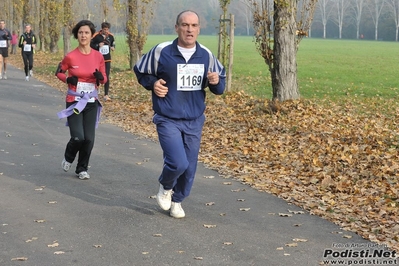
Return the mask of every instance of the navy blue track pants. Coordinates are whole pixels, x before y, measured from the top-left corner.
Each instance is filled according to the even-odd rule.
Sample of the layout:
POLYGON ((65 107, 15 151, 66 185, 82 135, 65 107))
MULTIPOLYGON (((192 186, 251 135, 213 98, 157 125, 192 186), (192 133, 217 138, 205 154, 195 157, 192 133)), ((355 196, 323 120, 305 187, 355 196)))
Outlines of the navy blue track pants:
POLYGON ((164 189, 173 189, 174 192, 172 198, 172 202, 182 202, 190 193, 193 184, 196 171, 201 139, 202 131, 205 119, 205 114, 194 120, 180 120, 172 119, 156 114, 153 116, 153 121, 156 127, 160 144, 163 151, 164 163, 162 171, 158 181, 164 186, 164 189))

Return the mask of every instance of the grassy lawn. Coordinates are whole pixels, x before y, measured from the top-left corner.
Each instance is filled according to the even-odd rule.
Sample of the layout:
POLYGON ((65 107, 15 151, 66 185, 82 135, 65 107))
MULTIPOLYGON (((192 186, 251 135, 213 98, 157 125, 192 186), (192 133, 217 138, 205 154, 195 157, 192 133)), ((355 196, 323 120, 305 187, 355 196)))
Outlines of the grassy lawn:
MULTIPOLYGON (((327 98, 336 99, 344 98, 348 96, 359 97, 375 97, 390 98, 398 96, 397 70, 396 66, 399 58, 398 44, 394 42, 385 42, 349 40, 302 39, 297 55, 298 75, 301 97, 309 99, 327 98)), ((267 66, 256 50, 252 37, 244 36, 236 36, 234 45, 233 90, 243 90, 249 94, 267 98, 271 98, 271 83, 270 74, 267 66)), ((126 57, 128 49, 123 36, 117 36, 117 47, 115 55, 114 66, 123 69, 128 69, 128 61, 126 57)), ((150 35, 144 49, 146 53, 151 47, 160 42, 172 40, 177 37, 173 35, 150 35)), ((217 55, 217 36, 200 36, 198 40, 210 49, 217 55)))

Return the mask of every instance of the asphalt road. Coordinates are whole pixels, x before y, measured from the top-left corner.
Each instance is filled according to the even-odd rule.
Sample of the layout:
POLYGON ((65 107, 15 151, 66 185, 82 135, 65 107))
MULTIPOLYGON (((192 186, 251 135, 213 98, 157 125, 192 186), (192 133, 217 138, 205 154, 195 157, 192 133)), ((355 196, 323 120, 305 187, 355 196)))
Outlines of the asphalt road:
POLYGON ((325 251, 343 252, 342 244, 373 245, 354 233, 341 230, 337 225, 309 214, 273 195, 255 190, 237 181, 222 178, 216 172, 199 165, 195 183, 190 196, 182 203, 186 213, 185 219, 174 219, 158 207, 154 198, 158 188, 157 178, 162 164, 162 153, 158 143, 124 132, 118 127, 104 123, 99 125, 90 164, 91 180, 79 180, 74 174, 75 163, 70 172, 66 173, 61 169, 64 149, 70 135, 64 120, 58 120, 56 113, 64 108, 64 94, 49 86, 32 78, 30 82, 26 82, 22 70, 8 66, 8 80, 0 80, 0 266, 19 265, 56 265, 60 266, 73 265, 95 266, 110 265, 233 265, 321 265, 325 251))

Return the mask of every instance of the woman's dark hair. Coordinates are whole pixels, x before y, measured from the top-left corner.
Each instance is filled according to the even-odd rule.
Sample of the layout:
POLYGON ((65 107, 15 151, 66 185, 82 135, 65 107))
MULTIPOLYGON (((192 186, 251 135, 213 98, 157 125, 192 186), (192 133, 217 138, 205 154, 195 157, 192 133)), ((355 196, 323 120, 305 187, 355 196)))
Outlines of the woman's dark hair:
POLYGON ((93 36, 95 32, 95 25, 89 20, 82 20, 76 24, 72 30, 73 35, 75 39, 78 39, 78 33, 79 29, 83 26, 89 26, 89 27, 93 36))

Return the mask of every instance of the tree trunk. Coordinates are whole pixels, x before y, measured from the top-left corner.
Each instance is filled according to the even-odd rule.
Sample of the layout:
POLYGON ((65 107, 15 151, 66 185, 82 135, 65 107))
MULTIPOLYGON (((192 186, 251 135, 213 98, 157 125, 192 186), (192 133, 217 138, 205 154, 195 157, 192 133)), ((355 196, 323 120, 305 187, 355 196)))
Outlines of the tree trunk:
POLYGON ((273 92, 273 100, 276 99, 280 101, 284 101, 290 99, 297 99, 300 97, 297 78, 297 64, 296 59, 297 49, 295 41, 297 28, 296 27, 295 13, 297 8, 297 0, 289 0, 282 4, 278 1, 274 1, 274 8, 275 12, 274 15, 275 27, 274 31, 273 66, 271 71, 273 92))
POLYGON ((64 25, 63 30, 64 56, 71 51, 71 32, 73 27, 72 10, 73 0, 64 0, 64 25))
POLYGON ((132 70, 136 62, 139 58, 137 45, 139 37, 138 20, 138 4, 137 0, 129 0, 128 3, 128 18, 126 24, 127 41, 129 48, 129 66, 132 70))
POLYGON ((71 30, 69 26, 67 24, 64 28, 63 33, 63 41, 64 45, 63 49, 64 47, 64 56, 71 51, 71 30))

